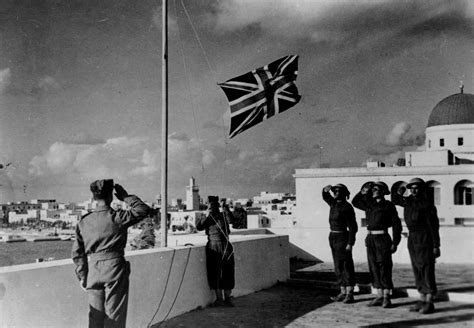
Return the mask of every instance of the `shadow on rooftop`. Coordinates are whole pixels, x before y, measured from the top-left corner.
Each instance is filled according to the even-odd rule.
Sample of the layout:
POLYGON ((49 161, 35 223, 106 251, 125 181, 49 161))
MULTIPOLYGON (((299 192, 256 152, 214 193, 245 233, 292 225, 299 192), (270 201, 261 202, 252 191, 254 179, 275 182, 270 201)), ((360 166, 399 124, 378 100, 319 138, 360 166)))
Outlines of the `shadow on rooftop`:
POLYGON ((165 327, 194 327, 198 328, 219 327, 237 327, 241 328, 252 327, 284 327, 298 318, 318 308, 322 307, 331 302, 329 297, 332 293, 322 291, 306 287, 291 286, 284 284, 279 284, 274 287, 234 299, 235 307, 231 308, 219 307, 221 308, 209 308, 199 309, 179 316, 162 323, 155 324, 152 328, 165 327))
POLYGON ((365 326, 360 327, 379 327, 383 328, 392 327, 416 327, 425 326, 438 325, 447 324, 445 325, 452 324, 458 322, 466 322, 474 320, 474 314, 461 314, 459 315, 453 315, 440 318, 439 317, 433 318, 425 318, 406 320, 396 321, 388 323, 377 324, 365 326))

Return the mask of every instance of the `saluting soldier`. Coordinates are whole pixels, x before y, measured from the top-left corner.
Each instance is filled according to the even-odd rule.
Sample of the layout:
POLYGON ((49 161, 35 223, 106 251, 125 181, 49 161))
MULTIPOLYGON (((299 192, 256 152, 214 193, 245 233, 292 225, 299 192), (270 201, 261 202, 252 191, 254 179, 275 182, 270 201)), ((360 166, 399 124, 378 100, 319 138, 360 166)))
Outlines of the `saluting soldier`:
POLYGON ((234 305, 231 299, 231 292, 235 285, 235 269, 234 250, 229 238, 230 230, 229 226, 232 214, 228 209, 224 200, 221 201, 223 206, 223 212, 219 210, 219 196, 208 196, 209 207, 207 216, 198 218, 196 224, 197 230, 205 230, 208 240, 206 247, 206 256, 207 276, 209 285, 216 295, 216 299, 212 306, 226 306, 233 307, 234 305))
POLYGON ((327 202, 330 207, 329 220, 330 230, 329 239, 334 265, 335 274, 340 288, 340 293, 336 296, 331 298, 333 301, 346 303, 350 303, 354 302, 353 292, 355 283, 355 273, 354 264, 352 256, 352 249, 355 242, 355 238, 358 228, 353 207, 347 200, 350 194, 348 188, 343 184, 337 184, 333 186, 329 185, 323 188, 322 195, 323 199, 327 202), (329 193, 332 191, 334 196, 329 193))
POLYGON ((440 256, 440 247, 439 224, 436 207, 427 199, 425 182, 419 178, 412 178, 406 187, 400 187, 397 193, 392 193, 392 201, 397 205, 404 207, 404 218, 409 232, 408 239, 408 247, 417 289, 420 294, 420 301, 409 309, 410 311, 425 314, 434 312, 433 298, 437 291, 435 275, 435 259, 440 256), (410 191, 411 195, 403 197, 407 187, 410 191))
POLYGON ((90 213, 83 216, 76 226, 76 238, 72 251, 72 258, 76 266, 76 273, 82 289, 87 291, 89 304, 89 327, 126 327, 126 322, 129 284, 130 264, 124 259, 124 251, 127 240, 127 229, 148 216, 150 208, 136 196, 128 194, 122 186, 115 184, 112 179, 94 181, 90 186, 93 197, 97 202, 97 207, 90 213), (127 204, 131 208, 128 210, 115 210, 110 207, 113 197, 114 188, 116 197, 127 204))
POLYGON ((373 287, 377 289, 377 296, 367 305, 372 306, 380 306, 387 308, 391 306, 390 293, 393 288, 392 273, 393 264, 392 259, 392 253, 395 253, 399 244, 401 239, 402 226, 394 204, 383 197, 391 193, 390 192, 387 185, 381 181, 365 183, 362 187, 360 192, 353 198, 352 203, 356 208, 365 211, 367 223, 367 236, 365 240, 369 269, 373 287), (392 226, 392 239, 387 231, 392 226))

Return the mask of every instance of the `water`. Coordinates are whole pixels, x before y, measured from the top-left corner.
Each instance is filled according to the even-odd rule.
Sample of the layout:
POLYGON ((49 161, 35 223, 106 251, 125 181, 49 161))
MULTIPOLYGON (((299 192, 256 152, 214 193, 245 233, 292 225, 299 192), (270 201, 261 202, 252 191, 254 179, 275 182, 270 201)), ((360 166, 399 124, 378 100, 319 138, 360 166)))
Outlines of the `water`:
POLYGON ((20 242, 10 243, 0 242, 0 267, 22 264, 35 263, 37 258, 54 258, 54 260, 66 259, 71 258, 71 252, 73 241, 54 241, 34 242, 30 242, 20 242))

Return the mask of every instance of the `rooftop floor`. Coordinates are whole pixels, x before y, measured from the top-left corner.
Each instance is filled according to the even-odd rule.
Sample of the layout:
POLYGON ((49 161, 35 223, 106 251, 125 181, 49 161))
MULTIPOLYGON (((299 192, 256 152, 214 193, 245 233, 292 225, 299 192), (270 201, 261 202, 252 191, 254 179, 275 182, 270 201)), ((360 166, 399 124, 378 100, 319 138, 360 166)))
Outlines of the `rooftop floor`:
POLYGON ((209 307, 195 310, 164 322, 156 324, 153 327, 265 327, 474 327, 474 304, 455 301, 447 299, 453 293, 470 294, 474 292, 474 265, 453 265, 441 264, 437 265, 437 278, 440 291, 438 299, 435 304, 436 312, 429 315, 408 312, 408 307, 416 302, 416 298, 407 296, 407 292, 414 288, 412 273, 409 265, 395 265, 393 272, 394 283, 396 288, 392 302, 394 307, 388 309, 367 307, 368 301, 374 297, 367 291, 368 271, 366 264, 356 264, 357 277, 361 285, 361 291, 355 295, 356 302, 349 305, 331 302, 329 297, 337 293, 331 264, 322 263, 303 268, 302 263, 292 263, 292 279, 265 290, 234 299, 235 307, 231 308, 220 307, 216 308, 209 307))

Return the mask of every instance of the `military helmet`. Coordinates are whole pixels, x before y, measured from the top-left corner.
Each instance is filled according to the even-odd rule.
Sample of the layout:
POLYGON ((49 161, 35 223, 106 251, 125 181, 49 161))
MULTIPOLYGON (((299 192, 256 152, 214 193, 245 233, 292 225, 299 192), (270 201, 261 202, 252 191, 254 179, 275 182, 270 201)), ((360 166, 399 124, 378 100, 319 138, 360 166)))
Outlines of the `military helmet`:
POLYGON ((362 185, 361 189, 365 188, 369 188, 370 189, 374 184, 374 182, 372 181, 368 181, 366 182, 362 185))
POLYGON ((412 178, 409 183, 408 183, 406 187, 409 189, 413 186, 416 185, 418 185, 423 188, 424 186, 425 188, 425 183, 423 179, 419 178, 412 178))
POLYGON ((348 189, 344 184, 340 183, 337 184, 332 186, 331 187, 331 191, 333 191, 333 193, 336 188, 340 189, 344 192, 347 197, 349 197, 350 193, 348 189))
POLYGON ((389 189, 387 184, 381 181, 377 181, 373 183, 374 186, 378 186, 381 187, 384 194, 385 195, 389 195, 390 193, 389 189))

